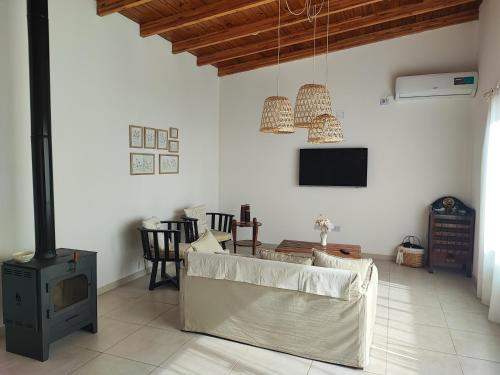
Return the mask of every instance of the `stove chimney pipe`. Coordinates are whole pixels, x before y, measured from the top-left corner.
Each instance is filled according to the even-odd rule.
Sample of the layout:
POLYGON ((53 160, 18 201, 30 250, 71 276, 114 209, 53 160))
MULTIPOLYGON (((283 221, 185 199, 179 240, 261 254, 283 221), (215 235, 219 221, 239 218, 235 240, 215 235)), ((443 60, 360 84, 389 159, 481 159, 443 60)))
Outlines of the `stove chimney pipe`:
POLYGON ((31 122, 32 166, 34 206, 36 259, 50 259, 56 257, 54 206, 51 125, 50 82, 48 5, 46 0, 27 0, 28 41, 29 49, 30 94, 31 122))

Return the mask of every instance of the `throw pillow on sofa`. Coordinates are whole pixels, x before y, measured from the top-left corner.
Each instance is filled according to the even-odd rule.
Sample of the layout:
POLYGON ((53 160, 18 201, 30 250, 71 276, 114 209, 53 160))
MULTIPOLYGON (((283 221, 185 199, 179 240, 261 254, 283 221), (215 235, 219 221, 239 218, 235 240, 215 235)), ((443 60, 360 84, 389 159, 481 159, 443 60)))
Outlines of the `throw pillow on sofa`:
POLYGON ((258 258, 268 260, 278 261, 306 265, 312 265, 314 260, 310 257, 297 256, 290 254, 278 252, 262 248, 258 248, 256 253, 258 258))
POLYGON ((224 250, 220 245, 218 241, 210 231, 206 231, 205 233, 201 235, 199 239, 191 244, 192 249, 197 252, 208 253, 228 253, 228 250, 224 250))
POLYGON ((340 269, 349 270, 358 274, 359 283, 363 289, 366 288, 370 280, 370 270, 373 263, 373 260, 369 258, 367 259, 355 259, 340 257, 328 254, 325 252, 313 249, 314 262, 313 264, 314 266, 340 269))
POLYGON ((197 224, 198 228, 198 232, 201 234, 207 231, 208 227, 207 223, 206 206, 207 205, 200 205, 198 206, 184 209, 184 212, 187 217, 192 218, 198 219, 197 224))

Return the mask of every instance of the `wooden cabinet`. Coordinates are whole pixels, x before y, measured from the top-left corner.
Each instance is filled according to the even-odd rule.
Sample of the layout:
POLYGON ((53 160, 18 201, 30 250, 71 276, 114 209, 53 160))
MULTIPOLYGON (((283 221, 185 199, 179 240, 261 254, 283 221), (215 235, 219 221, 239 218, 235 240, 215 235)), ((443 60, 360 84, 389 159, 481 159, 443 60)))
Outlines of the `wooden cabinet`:
POLYGON ((474 245, 475 210, 467 206, 455 197, 444 197, 435 201, 430 208, 428 244, 429 254, 429 272, 433 272, 434 266, 445 265, 460 265, 464 268, 468 277, 472 276, 473 251, 474 245))

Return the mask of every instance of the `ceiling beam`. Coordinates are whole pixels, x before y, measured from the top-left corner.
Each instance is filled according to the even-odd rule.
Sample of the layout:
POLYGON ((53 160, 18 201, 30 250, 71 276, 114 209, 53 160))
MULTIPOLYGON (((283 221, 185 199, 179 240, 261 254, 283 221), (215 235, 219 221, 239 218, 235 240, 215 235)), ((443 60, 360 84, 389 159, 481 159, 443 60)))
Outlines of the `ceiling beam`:
MULTIPOLYGON (((378 12, 362 17, 358 17, 330 25, 329 35, 335 35, 365 27, 376 25, 409 17, 432 12, 474 2, 477 0, 451 0, 447 1, 437 0, 424 0, 422 3, 402 6, 390 9, 384 12, 378 12)), ((213 64, 223 61, 245 56, 252 55, 261 52, 277 49, 277 37, 273 37, 258 42, 232 48, 220 50, 210 54, 198 56, 197 62, 198 66, 213 64)), ((283 36, 280 41, 282 47, 298 44, 309 41, 314 40, 312 29, 310 29, 283 36)), ((326 24, 319 27, 316 32, 316 40, 326 37, 327 33, 327 28, 326 24)))
MULTIPOLYGON (((259 21, 228 28, 224 30, 206 34, 179 41, 175 41, 172 45, 172 53, 178 53, 194 50, 256 34, 277 29, 278 27, 278 16, 274 16, 259 21)), ((364 6, 381 2, 385 0, 337 0, 330 5, 330 14, 334 14, 364 6)), ((286 12, 282 8, 281 27, 292 25, 308 21, 305 16, 294 16, 286 12)), ((318 18, 326 16, 328 13, 325 9, 318 18)), ((293 10, 298 11, 299 9, 293 10)))
POLYGON ((140 25, 140 35, 145 37, 162 33, 174 30, 210 20, 253 8, 263 5, 275 2, 277 0, 238 0, 222 1, 215 2, 166 17, 144 23, 140 25))
POLYGON ((145 4, 153 0, 97 0, 97 13, 99 16, 103 16, 118 12, 135 7, 145 4))
MULTIPOLYGON (((473 9, 454 14, 421 21, 410 24, 390 27, 389 28, 336 41, 329 42, 329 52, 331 52, 390 39, 434 29, 471 21, 479 19, 479 13, 478 9, 473 9)), ((241 62, 236 61, 232 64, 228 61, 219 67, 218 73, 219 77, 277 64, 277 56, 263 57, 257 54, 253 59, 241 62)), ((297 50, 285 52, 280 56, 280 62, 286 62, 312 56, 313 54, 313 47, 308 47, 297 50)), ((322 54, 326 52, 326 44, 316 47, 316 54, 322 54)))

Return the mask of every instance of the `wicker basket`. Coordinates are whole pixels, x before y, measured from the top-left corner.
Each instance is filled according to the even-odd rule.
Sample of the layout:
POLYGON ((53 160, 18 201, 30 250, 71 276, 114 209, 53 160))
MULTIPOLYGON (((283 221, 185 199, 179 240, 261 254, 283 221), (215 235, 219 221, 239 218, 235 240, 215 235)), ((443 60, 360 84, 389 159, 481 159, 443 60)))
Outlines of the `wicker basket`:
POLYGON ((406 236, 403 240, 401 244, 397 248, 397 255, 396 262, 399 264, 415 268, 420 268, 424 266, 425 249, 421 245, 421 241, 417 237, 413 236, 406 236))
POLYGON ((403 248, 403 256, 402 265, 415 268, 420 268, 424 266, 424 250, 422 249, 413 249, 403 248))

